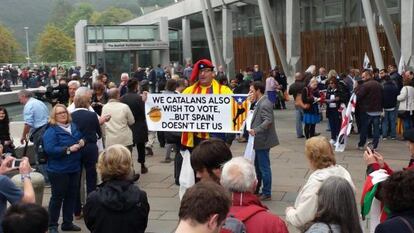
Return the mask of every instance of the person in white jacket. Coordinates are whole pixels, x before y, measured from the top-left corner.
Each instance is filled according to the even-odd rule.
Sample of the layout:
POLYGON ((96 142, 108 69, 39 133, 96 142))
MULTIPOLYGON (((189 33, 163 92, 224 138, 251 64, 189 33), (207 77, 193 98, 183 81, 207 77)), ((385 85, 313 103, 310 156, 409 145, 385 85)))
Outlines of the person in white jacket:
POLYGON ((133 125, 135 122, 135 120, 131 110, 130 110, 129 106, 119 101, 120 97, 120 92, 118 88, 111 88, 108 92, 109 99, 108 103, 104 105, 102 111, 102 115, 106 116, 110 116, 110 120, 105 123, 105 131, 106 135, 105 140, 105 146, 108 147, 115 144, 120 144, 126 147, 132 152, 133 140, 133 135, 132 131, 129 126, 133 125))
POLYGON ((310 167, 313 172, 309 177, 307 182, 300 191, 293 207, 287 207, 286 212, 286 221, 297 228, 302 230, 306 223, 314 220, 317 209, 318 191, 324 181, 331 176, 338 176, 347 180, 355 191, 355 187, 348 171, 341 166, 336 164, 335 156, 332 147, 329 142, 325 137, 319 136, 317 137, 313 137, 307 140, 305 146, 305 153, 310 165, 310 167))
POLYGON ((397 97, 397 101, 399 102, 399 106, 398 111, 406 111, 405 116, 402 120, 403 120, 403 125, 404 131, 410 129, 414 125, 412 125, 414 110, 414 87, 411 86, 411 79, 405 78, 403 81, 403 85, 404 85, 400 92, 400 93, 397 97))

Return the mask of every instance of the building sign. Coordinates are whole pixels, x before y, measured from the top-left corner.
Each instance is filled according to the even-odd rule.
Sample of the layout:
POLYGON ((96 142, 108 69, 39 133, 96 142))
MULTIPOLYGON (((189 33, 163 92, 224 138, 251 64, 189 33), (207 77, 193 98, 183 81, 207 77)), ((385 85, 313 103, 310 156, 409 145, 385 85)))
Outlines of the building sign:
POLYGON ((178 131, 195 132, 238 133, 243 130, 243 124, 246 119, 249 112, 249 102, 246 94, 234 94, 230 95, 210 94, 201 95, 199 94, 188 95, 176 94, 149 94, 145 106, 146 118, 149 130, 154 131, 178 131))
POLYGON ((147 42, 117 42, 105 43, 104 45, 104 49, 107 50, 140 50, 161 49, 169 49, 169 44, 165 42, 159 41, 151 41, 147 42))

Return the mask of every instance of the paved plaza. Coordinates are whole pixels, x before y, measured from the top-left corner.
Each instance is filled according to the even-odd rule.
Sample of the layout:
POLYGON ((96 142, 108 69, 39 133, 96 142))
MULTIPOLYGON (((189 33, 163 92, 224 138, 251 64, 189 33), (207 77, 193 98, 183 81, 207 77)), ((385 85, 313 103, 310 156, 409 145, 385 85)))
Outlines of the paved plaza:
MULTIPOLYGON (((272 201, 263 202, 272 212, 277 214, 283 218, 286 207, 292 205, 301 187, 305 182, 310 173, 307 162, 304 155, 304 145, 305 139, 297 139, 295 133, 294 116, 293 105, 288 105, 288 110, 275 110, 276 128, 280 141, 280 145, 272 149, 270 153, 272 169, 272 176, 273 182, 272 191, 272 201)), ((146 232, 157 233, 169 233, 174 231, 178 221, 178 211, 179 207, 178 188, 174 183, 173 176, 173 163, 167 164, 159 163, 164 159, 165 153, 165 149, 161 148, 157 145, 154 150, 155 156, 148 158, 149 173, 141 176, 138 185, 147 192, 151 210, 150 213, 148 226, 146 232)), ((362 152, 356 149, 357 139, 358 135, 352 135, 346 151, 342 153, 336 153, 337 162, 349 170, 357 189, 357 201, 359 202, 361 195, 361 191, 365 175, 365 169, 366 167, 362 158, 362 152)), ((393 140, 380 141, 379 152, 383 154, 386 161, 390 164, 392 168, 399 169, 406 165, 409 157, 407 147, 405 142, 393 140)), ((231 148, 234 156, 238 156, 242 155, 246 144, 242 144, 235 142, 231 148)), ((326 131, 327 122, 326 120, 317 125, 317 130, 321 135, 329 137, 329 132, 326 131)), ((43 205, 48 205, 50 194, 50 189, 46 189, 44 198, 43 205)), ((84 232, 88 232, 82 219, 74 222, 78 225, 81 226, 84 232)), ((297 232, 293 227, 289 226, 290 232, 297 232)), ((135 161, 137 157, 136 151, 133 154, 135 161)))

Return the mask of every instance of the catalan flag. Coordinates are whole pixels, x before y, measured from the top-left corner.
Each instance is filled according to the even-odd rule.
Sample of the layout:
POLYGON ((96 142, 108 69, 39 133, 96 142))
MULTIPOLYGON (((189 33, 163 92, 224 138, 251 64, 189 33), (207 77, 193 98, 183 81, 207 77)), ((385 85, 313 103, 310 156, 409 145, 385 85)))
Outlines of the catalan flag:
POLYGON ((242 96, 234 95, 232 101, 232 112, 233 126, 233 130, 237 131, 241 131, 244 121, 246 120, 249 108, 249 101, 247 100, 247 96, 242 96))

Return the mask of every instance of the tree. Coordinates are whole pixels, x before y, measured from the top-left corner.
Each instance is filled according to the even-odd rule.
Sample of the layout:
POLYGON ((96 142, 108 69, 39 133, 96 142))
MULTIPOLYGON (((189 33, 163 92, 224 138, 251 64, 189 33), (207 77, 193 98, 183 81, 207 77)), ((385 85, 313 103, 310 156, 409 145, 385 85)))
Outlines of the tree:
POLYGON ((38 39, 36 48, 36 52, 39 57, 40 61, 51 62, 72 61, 74 57, 74 52, 75 48, 74 44, 74 40, 65 34, 64 31, 53 25, 48 24, 45 29, 40 35, 38 39))
POLYGON ((135 17, 129 10, 120 8, 112 7, 109 8, 102 12, 94 12, 90 18, 91 24, 104 25, 108 25, 119 24, 129 20, 135 17))
POLYGON ((11 31, 6 27, 1 24, 0 25, 0 55, 0 63, 18 62, 23 60, 21 55, 19 55, 20 46, 13 35, 11 31))
POLYGON ((63 30, 69 35, 73 37, 74 37, 74 28, 76 24, 79 20, 89 20, 92 15, 94 11, 94 10, 91 4, 87 3, 81 3, 76 9, 71 12, 71 14, 67 17, 64 27, 63 25, 63 30))
POLYGON ((59 27, 63 27, 68 16, 72 13, 73 9, 73 6, 66 0, 54 0, 54 4, 52 9, 51 10, 51 16, 49 22, 51 22, 57 26, 59 27))

